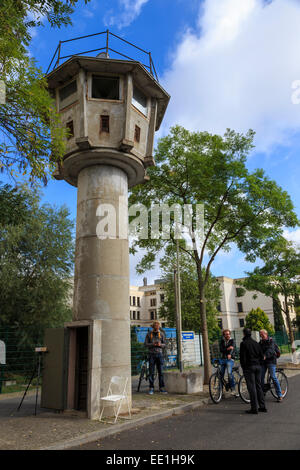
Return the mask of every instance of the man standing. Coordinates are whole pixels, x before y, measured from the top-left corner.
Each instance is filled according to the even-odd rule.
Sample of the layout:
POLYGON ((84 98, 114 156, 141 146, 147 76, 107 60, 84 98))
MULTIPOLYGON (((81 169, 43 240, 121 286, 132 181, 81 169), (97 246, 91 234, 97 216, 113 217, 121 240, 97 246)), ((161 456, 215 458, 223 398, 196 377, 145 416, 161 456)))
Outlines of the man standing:
POLYGON ((222 356, 220 360, 221 366, 221 375, 223 379, 225 372, 226 368, 227 370, 231 390, 233 395, 237 397, 240 396, 236 393, 235 388, 236 384, 232 372, 236 350, 234 339, 231 338, 231 334, 230 330, 226 329, 223 332, 223 337, 220 342, 220 352, 222 356))
POLYGON ((160 329, 160 324, 157 320, 152 324, 153 330, 147 333, 144 344, 149 350, 149 370, 150 374, 149 379, 149 386, 150 388, 149 393, 151 396, 154 392, 154 376, 155 366, 157 367, 159 379, 159 388, 161 393, 167 393, 164 388, 163 367, 163 356, 162 352, 166 345, 164 333, 160 329))
POLYGON ((245 412, 249 414, 258 414, 258 411, 263 412, 267 412, 265 405, 264 395, 261 383, 261 365, 263 361, 263 355, 261 347, 256 341, 251 338, 251 331, 248 327, 243 329, 244 337, 240 346, 240 363, 246 380, 248 392, 249 392, 251 405, 251 409, 245 412))
POLYGON ((272 380, 274 384, 277 395, 277 401, 280 402, 282 401, 282 393, 280 385, 278 380, 276 376, 276 357, 275 344, 272 338, 269 338, 267 330, 262 329, 259 333, 261 338, 260 344, 263 352, 264 360, 262 365, 261 376, 261 380, 263 391, 264 389, 264 381, 266 370, 268 369, 272 380))

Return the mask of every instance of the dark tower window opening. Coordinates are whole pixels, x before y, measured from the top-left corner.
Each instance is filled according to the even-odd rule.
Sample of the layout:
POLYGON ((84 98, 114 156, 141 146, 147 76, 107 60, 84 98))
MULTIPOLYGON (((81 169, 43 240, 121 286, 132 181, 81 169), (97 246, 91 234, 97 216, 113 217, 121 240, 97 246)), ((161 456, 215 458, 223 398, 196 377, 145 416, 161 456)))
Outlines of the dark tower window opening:
POLYGON ((139 126, 135 125, 134 141, 138 143, 140 142, 140 138, 141 130, 139 126))
POLYGON ((108 77, 92 76, 92 98, 102 99, 109 100, 119 100, 119 77, 108 77))
POLYGON ((68 140, 72 138, 73 136, 74 138, 74 129, 73 120, 66 122, 66 127, 68 132, 67 137, 68 140))
POLYGON ((107 115, 101 115, 100 118, 100 132, 104 132, 109 133, 109 116, 107 115))
POLYGON ((67 98, 76 92, 77 92, 77 83, 75 79, 74 81, 73 81, 59 90, 59 97, 61 101, 65 100, 67 98))

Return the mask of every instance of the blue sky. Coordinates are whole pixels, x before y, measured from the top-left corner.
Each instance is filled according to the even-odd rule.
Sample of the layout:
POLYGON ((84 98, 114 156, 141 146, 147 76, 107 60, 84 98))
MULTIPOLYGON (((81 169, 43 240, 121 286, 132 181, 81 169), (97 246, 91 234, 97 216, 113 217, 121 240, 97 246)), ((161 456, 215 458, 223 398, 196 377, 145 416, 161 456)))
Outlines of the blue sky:
MULTIPOLYGON (((80 0, 72 17, 73 25, 66 28, 52 29, 47 25, 34 31, 30 52, 45 72, 59 40, 63 40, 108 29, 115 33, 151 52, 162 84, 171 95, 171 101, 158 137, 166 135, 170 126, 178 123, 191 130, 206 130, 212 132, 223 133, 227 127, 244 132, 251 128, 256 131, 255 149, 247 161, 249 169, 261 168, 291 195, 297 213, 300 218, 300 196, 299 187, 300 165, 300 105, 297 99, 300 94, 293 97, 300 85, 295 81, 300 80, 300 63, 299 59, 300 43, 299 27, 300 21, 300 2, 296 0, 275 0, 266 2, 262 0, 92 0, 86 5, 80 0)), ((239 277, 254 267, 244 262, 243 255, 234 249, 231 253, 220 254, 213 267, 213 274, 239 277)), ((51 181, 44 191, 44 201, 57 204, 66 203, 75 219, 76 213, 76 189, 61 181, 51 181)), ((98 47, 98 39, 94 38, 85 44, 73 43, 75 49, 66 51, 75 52, 98 47)), ((134 268, 136 260, 131 257, 131 284, 140 283, 143 276, 136 276, 134 268)), ((285 232, 288 238, 300 242, 300 230, 285 232)), ((159 269, 146 273, 150 281, 159 276, 159 269)))

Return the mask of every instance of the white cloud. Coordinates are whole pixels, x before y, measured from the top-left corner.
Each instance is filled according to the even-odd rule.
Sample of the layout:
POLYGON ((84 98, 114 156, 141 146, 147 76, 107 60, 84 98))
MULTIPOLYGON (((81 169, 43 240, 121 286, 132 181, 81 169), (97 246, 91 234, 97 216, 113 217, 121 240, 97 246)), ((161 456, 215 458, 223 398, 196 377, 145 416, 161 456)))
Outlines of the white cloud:
POLYGON ((171 65, 163 77, 163 85, 172 96, 162 132, 167 131, 170 125, 178 123, 192 130, 207 130, 211 132, 223 133, 227 127, 244 132, 251 128, 257 132, 256 145, 260 151, 270 151, 273 145, 280 144, 287 145, 289 138, 300 130, 300 105, 292 104, 292 85, 295 80, 300 80, 300 67, 298 58, 300 47, 299 25, 300 21, 300 2, 296 0, 274 0, 270 3, 260 0, 205 0, 201 5, 196 31, 186 30, 172 58, 171 65))
POLYGON ((293 231, 284 230, 283 236, 288 240, 291 241, 300 246, 300 229, 297 229, 293 231))
POLYGON ((140 15, 142 8, 149 0, 119 0, 119 10, 117 15, 113 9, 108 12, 104 20, 107 27, 116 26, 120 29, 128 26, 140 15))

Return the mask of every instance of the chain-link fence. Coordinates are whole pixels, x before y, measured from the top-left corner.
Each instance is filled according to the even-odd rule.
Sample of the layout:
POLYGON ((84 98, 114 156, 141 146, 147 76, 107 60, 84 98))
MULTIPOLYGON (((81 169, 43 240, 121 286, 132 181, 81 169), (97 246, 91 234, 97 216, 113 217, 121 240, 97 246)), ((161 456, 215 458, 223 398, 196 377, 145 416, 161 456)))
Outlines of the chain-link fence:
MULTIPOLYGON (((29 341, 27 334, 23 331, 16 327, 6 327, 4 328, 0 328, 0 393, 7 393, 25 390, 36 367, 37 361, 37 355, 35 352, 35 347, 39 345, 38 340, 33 338, 29 341)), ((33 387, 35 383, 35 378, 32 382, 33 387)))

